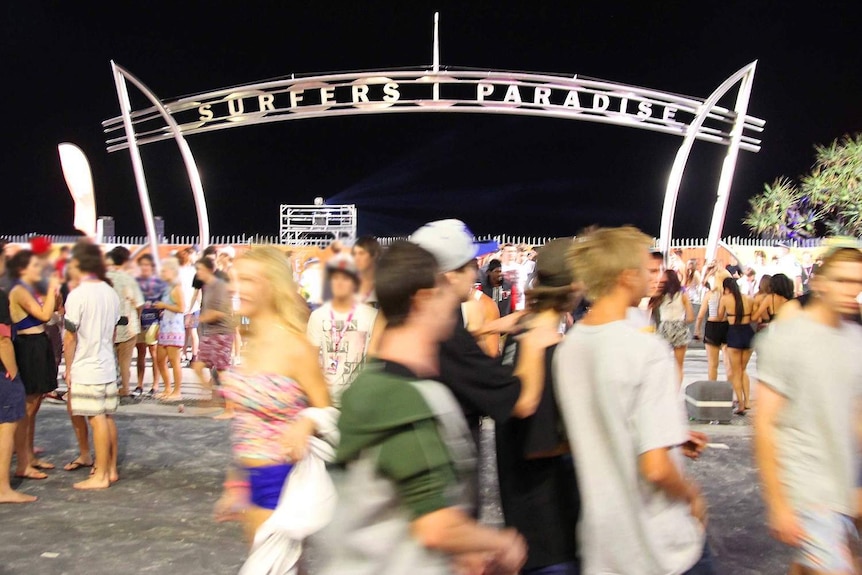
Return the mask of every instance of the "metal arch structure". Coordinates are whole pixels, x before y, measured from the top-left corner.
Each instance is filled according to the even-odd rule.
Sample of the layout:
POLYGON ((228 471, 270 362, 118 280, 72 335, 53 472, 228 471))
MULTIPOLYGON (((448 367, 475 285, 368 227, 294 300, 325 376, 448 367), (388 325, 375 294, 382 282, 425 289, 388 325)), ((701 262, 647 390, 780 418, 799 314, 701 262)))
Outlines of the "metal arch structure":
POLYGON ((128 135, 127 147, 130 152, 151 251, 156 265, 160 267, 160 259, 158 255, 158 236, 155 225, 155 219, 152 209, 141 157, 132 119, 131 105, 126 83, 127 79, 152 102, 153 108, 166 123, 166 129, 175 140, 178 146, 189 177, 197 212, 200 242, 203 246, 209 244, 209 221, 203 187, 194 157, 179 125, 157 96, 142 82, 129 72, 112 61, 111 65, 121 109, 123 125, 128 135))
POLYGON ((432 65, 428 68, 401 69, 297 76, 261 81, 163 101, 128 71, 112 62, 121 115, 103 122, 108 152, 129 149, 150 240, 154 252, 157 241, 139 146, 174 138, 180 148, 195 198, 202 245, 209 242, 209 221, 200 177, 185 136, 237 127, 303 119, 391 113, 484 113, 546 117, 602 123, 658 132, 683 137, 671 170, 664 197, 659 245, 666 251, 672 240, 674 214, 685 167, 695 140, 726 146, 727 150, 719 181, 709 236, 708 257, 714 256, 723 227, 732 181, 739 150, 759 152, 765 121, 747 114, 756 61, 742 68, 720 85, 707 100, 591 78, 540 73, 493 71, 450 67, 440 68, 438 22, 435 14, 432 65), (152 103, 151 107, 132 111, 124 81, 130 80, 152 103), (734 110, 717 104, 738 82, 740 86, 734 110))

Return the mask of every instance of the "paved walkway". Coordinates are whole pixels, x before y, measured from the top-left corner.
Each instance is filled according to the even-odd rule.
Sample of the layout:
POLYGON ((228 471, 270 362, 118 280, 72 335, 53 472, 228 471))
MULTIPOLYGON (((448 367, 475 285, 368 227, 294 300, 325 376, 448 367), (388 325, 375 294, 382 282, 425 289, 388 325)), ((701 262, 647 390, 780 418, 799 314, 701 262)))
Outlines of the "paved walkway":
MULTIPOLYGON (((182 414, 176 404, 145 400, 122 406, 117 418, 120 436, 121 481, 107 491, 79 493, 70 486, 87 472, 52 471, 48 480, 24 482, 22 490, 40 496, 40 502, 27 506, 0 506, 0 575, 61 574, 113 575, 117 573, 198 574, 236 574, 246 549, 238 525, 214 523, 211 519, 212 506, 220 493, 224 470, 229 461, 228 423, 210 419, 220 408, 198 406, 187 401, 182 414)), ((756 475, 751 463, 749 418, 735 418, 733 425, 697 426, 709 433, 716 446, 688 468, 701 482, 711 506, 710 540, 722 573, 777 575, 786 571, 788 552, 768 538, 756 475)), ((63 406, 47 404, 39 418, 37 442, 46 448, 45 458, 60 466, 75 457, 72 434, 63 406)), ((691 351, 686 364, 687 382, 704 378, 706 366, 704 351, 691 351)), ((201 387, 191 383, 184 387, 192 400, 206 396, 201 387)), ((485 508, 485 516, 492 521, 499 518, 499 506, 492 504, 485 508)), ((487 462, 482 468, 486 480, 493 475, 493 467, 487 462)), ((492 445, 491 436, 486 434, 484 445, 492 445)))

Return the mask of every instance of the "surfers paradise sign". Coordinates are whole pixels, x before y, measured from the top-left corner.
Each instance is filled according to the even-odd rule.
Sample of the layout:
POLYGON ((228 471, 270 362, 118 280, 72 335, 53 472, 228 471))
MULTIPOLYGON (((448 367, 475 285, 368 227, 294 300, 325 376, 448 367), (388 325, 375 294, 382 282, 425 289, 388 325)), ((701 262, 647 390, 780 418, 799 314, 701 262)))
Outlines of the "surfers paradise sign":
POLYGON ((659 244, 666 249, 670 244, 675 208, 684 169, 695 139, 725 146, 727 153, 718 185, 707 256, 714 255, 722 229, 738 150, 759 152, 765 121, 746 114, 756 63, 747 65, 728 78, 706 100, 631 85, 569 75, 493 71, 440 66, 436 15, 432 66, 424 68, 295 76, 258 82, 163 101, 128 71, 112 63, 122 115, 103 122, 109 152, 129 148, 149 232, 151 212, 138 146, 174 138, 185 161, 196 202, 202 244, 210 235, 204 195, 197 168, 184 136, 243 126, 310 118, 386 113, 484 113, 538 116, 612 124, 681 136, 683 140, 672 166, 666 189, 659 244), (153 105, 133 112, 128 99, 127 80, 138 87, 153 105), (719 100, 739 83, 736 105, 731 109, 718 106, 719 100))

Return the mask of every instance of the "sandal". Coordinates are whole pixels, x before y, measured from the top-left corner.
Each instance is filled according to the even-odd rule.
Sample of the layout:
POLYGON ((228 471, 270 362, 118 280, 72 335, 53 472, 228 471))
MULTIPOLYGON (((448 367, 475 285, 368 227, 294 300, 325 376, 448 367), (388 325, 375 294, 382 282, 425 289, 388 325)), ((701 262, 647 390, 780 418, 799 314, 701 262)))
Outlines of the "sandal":
POLYGON ((48 475, 37 471, 38 475, 30 474, 23 474, 15 473, 15 478, 34 480, 44 480, 48 478, 48 475))
POLYGON ((93 463, 89 464, 85 464, 75 459, 69 463, 64 466, 64 470, 68 472, 73 472, 78 470, 82 468, 93 468, 93 463))

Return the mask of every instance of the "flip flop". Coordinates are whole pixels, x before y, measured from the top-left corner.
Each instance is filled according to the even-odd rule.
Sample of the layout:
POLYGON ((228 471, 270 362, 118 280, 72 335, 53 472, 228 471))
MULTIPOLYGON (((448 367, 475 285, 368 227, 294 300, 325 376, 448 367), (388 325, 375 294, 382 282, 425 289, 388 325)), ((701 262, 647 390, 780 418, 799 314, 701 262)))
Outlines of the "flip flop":
POLYGON ((41 471, 52 470, 56 468, 56 466, 52 464, 44 462, 37 462, 39 463, 32 464, 30 465, 34 468, 41 471))
POLYGON ((82 468, 89 468, 93 467, 93 463, 89 464, 85 464, 81 462, 76 459, 64 466, 64 471, 71 472, 76 471, 82 468))

